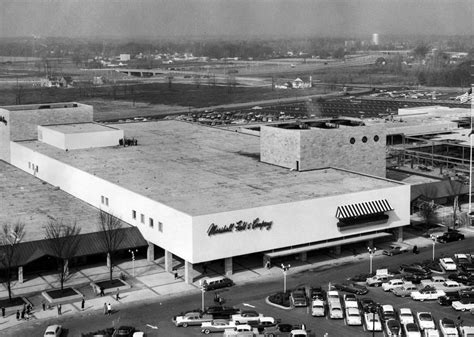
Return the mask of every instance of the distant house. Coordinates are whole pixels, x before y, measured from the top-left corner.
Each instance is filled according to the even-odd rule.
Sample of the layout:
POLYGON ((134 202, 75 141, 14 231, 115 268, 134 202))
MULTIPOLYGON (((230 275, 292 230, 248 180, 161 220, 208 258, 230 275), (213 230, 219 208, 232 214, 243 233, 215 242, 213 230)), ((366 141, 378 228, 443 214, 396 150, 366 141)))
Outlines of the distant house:
POLYGON ((46 77, 41 79, 40 82, 40 86, 43 87, 60 87, 59 78, 55 76, 48 76, 46 77))
POLYGON ((312 86, 312 78, 311 75, 307 81, 302 80, 301 78, 297 78, 291 82, 291 87, 296 89, 311 88, 312 86))

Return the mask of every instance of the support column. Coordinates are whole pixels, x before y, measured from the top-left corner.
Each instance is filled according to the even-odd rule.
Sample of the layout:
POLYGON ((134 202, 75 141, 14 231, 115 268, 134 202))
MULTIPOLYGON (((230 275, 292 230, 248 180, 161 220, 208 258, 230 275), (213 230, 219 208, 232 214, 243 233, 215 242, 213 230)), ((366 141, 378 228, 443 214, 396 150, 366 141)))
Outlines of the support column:
POLYGON ((148 242, 147 257, 147 261, 152 262, 155 260, 154 253, 154 244, 152 242, 148 242))
POLYGON ((111 260, 110 253, 107 253, 107 268, 109 268, 110 270, 111 264, 111 260))
POLYGON ((172 258, 172 253, 167 250, 165 250, 165 256, 164 254, 165 260, 165 271, 170 272, 171 274, 172 270, 173 263, 172 258))
POLYGON ((336 245, 338 246, 334 246, 334 249, 335 255, 340 255, 341 253, 341 245, 336 245))
POLYGON ((307 261, 307 252, 304 252, 300 253, 300 261, 305 262, 307 261))
POLYGON ((227 276, 229 276, 233 274, 233 264, 232 257, 228 257, 230 258, 225 258, 224 263, 224 274, 227 276))
POLYGON ((403 227, 399 227, 397 233, 397 242, 402 242, 403 240, 403 227))
POLYGON ((18 269, 18 281, 19 283, 23 283, 24 282, 23 273, 23 266, 19 266, 18 269))
POLYGON ((185 283, 190 284, 194 283, 193 282, 193 267, 192 263, 188 262, 189 261, 184 261, 184 279, 185 283))

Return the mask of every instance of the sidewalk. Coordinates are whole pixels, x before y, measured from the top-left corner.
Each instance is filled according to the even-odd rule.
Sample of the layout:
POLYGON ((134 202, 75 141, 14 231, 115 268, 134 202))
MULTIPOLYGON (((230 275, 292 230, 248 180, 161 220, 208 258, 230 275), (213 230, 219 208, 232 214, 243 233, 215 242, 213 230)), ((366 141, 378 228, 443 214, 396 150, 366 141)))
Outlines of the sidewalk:
MULTIPOLYGON (((165 272, 163 257, 152 262, 147 261, 146 259, 136 260, 134 264, 130 261, 121 261, 114 270, 114 278, 123 273, 126 277, 126 282, 130 284, 132 288, 120 291, 120 298, 117 302, 114 293, 101 297, 96 296, 91 287, 90 282, 108 279, 109 273, 107 266, 93 266, 71 271, 71 275, 64 287, 73 287, 83 294, 85 298, 85 307, 83 313, 81 309, 81 301, 62 304, 62 315, 101 313, 105 303, 111 303, 113 309, 119 308, 124 305, 135 302, 156 301, 174 296, 180 296, 186 293, 200 293, 199 282, 200 277, 217 275, 216 270, 220 270, 219 262, 215 262, 207 266, 207 275, 202 275, 198 266, 195 271, 195 283, 190 285, 185 283, 182 278, 175 279, 173 274, 165 272)), ((13 296, 24 296, 34 305, 33 314, 28 321, 32 321, 53 318, 58 316, 56 307, 42 309, 42 302, 47 303, 41 294, 41 291, 60 288, 56 274, 38 274, 33 277, 26 278, 24 284, 12 283, 13 296)), ((234 273, 232 277, 235 283, 240 285, 246 283, 281 278, 282 274, 280 268, 274 267, 269 269, 262 266, 262 260, 255 257, 248 259, 234 259, 234 273)), ((369 259, 368 251, 355 255, 348 249, 343 249, 340 256, 317 255, 305 261, 294 260, 289 274, 311 269, 317 269, 321 270, 356 261, 369 259)), ((16 320, 15 312, 8 312, 4 319, 0 318, 0 331, 21 324, 25 324, 27 320, 16 320)), ((431 246, 432 239, 424 237, 418 237, 406 232, 405 244, 421 247, 431 246)), ((8 293, 4 285, 0 285, 0 298, 8 298, 8 293)), ((460 230, 467 236, 474 236, 474 228, 464 228, 460 230)), ((183 274, 182 266, 176 260, 179 275, 183 274)), ((381 255, 383 249, 381 244, 375 255, 381 255)), ((440 227, 439 232, 445 231, 440 227)))

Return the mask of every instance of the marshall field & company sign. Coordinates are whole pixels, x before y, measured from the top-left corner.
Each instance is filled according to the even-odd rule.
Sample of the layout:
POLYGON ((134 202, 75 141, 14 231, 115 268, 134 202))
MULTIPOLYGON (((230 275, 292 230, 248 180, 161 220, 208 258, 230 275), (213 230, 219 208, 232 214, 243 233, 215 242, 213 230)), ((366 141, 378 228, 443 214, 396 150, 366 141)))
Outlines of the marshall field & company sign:
POLYGON ((207 231, 208 235, 210 236, 218 234, 233 232, 239 232, 258 229, 263 230, 263 229, 270 230, 272 226, 273 222, 271 221, 261 221, 257 218, 251 222, 247 222, 241 220, 237 222, 229 224, 230 225, 219 226, 213 223, 209 227, 207 231))

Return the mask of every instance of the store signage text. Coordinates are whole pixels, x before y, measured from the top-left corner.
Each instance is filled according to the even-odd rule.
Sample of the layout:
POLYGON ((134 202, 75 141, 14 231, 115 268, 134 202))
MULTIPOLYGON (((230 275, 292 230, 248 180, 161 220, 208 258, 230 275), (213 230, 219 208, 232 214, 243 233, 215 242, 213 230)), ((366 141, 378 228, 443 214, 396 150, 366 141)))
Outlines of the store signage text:
POLYGON ((270 230, 272 226, 273 222, 271 221, 261 221, 257 218, 251 222, 241 221, 234 223, 228 224, 230 225, 219 226, 213 223, 210 225, 207 231, 208 235, 210 236, 218 234, 233 232, 240 232, 250 230, 254 230, 258 229, 263 230, 263 229, 270 230))

